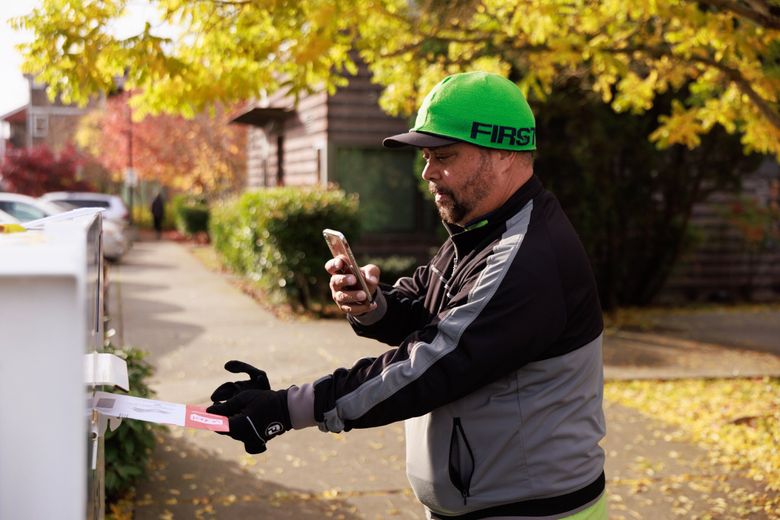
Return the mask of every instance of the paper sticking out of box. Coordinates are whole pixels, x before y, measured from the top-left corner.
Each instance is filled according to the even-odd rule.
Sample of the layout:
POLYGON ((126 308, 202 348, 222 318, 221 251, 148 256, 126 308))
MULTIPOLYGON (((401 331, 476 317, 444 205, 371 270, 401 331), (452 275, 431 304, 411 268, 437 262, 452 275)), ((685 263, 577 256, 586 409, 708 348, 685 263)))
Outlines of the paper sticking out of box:
POLYGON ((182 404, 98 391, 94 394, 93 409, 109 417, 126 418, 149 422, 175 425, 221 432, 229 431, 228 417, 226 417, 206 412, 206 408, 182 404))

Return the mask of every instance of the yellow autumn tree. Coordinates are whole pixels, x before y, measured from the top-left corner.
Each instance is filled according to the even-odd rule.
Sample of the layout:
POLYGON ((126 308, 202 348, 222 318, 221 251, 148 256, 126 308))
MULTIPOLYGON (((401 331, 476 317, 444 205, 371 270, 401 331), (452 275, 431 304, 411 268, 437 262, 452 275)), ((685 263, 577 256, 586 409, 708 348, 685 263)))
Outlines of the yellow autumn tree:
POLYGON ((283 87, 294 93, 342 86, 356 70, 355 55, 368 64, 376 81, 385 87, 380 103, 391 114, 412 114, 426 91, 447 73, 477 69, 499 71, 517 82, 533 98, 544 98, 557 83, 575 75, 615 110, 640 113, 651 107, 656 96, 671 90, 683 90, 669 113, 661 117, 652 138, 661 146, 680 144, 693 148, 715 124, 741 136, 746 152, 780 154, 780 0, 201 0, 151 0, 164 27, 176 27, 174 39, 149 25, 137 35, 121 39, 113 36, 108 27, 129 7, 127 0, 44 0, 41 7, 13 23, 36 33, 35 41, 23 46, 25 69, 50 86, 50 95, 61 94, 66 101, 85 102, 90 96, 111 90, 114 77, 126 75, 128 87, 138 92, 133 102, 136 113, 168 111, 192 116, 215 101, 229 103, 263 96, 283 87))

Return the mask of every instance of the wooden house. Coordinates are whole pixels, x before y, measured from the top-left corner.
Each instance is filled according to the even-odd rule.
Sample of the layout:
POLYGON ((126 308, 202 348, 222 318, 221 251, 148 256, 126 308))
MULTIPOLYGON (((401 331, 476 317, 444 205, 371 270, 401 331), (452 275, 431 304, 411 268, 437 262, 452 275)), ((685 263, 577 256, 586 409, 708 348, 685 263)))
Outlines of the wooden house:
POLYGON ((247 160, 247 189, 277 186, 336 185, 348 192, 358 194, 363 231, 361 238, 353 244, 358 253, 370 256, 414 256, 422 261, 428 258, 430 251, 439 241, 437 234, 440 224, 432 204, 425 200, 418 186, 420 179, 415 167, 416 150, 389 150, 382 147, 383 137, 407 131, 409 122, 403 118, 390 117, 381 110, 377 102, 381 88, 371 82, 369 71, 362 67, 359 73, 333 95, 323 92, 303 96, 295 107, 293 98, 279 94, 273 95, 260 106, 253 106, 232 121, 249 125, 247 160))
POLYGON ((8 138, 4 140, 2 150, 7 150, 9 146, 17 149, 34 147, 40 145, 45 145, 54 150, 59 150, 72 142, 80 119, 84 115, 95 106, 96 102, 91 103, 85 107, 80 107, 64 103, 58 98, 51 102, 46 92, 46 85, 35 81, 32 76, 26 75, 29 85, 29 102, 21 107, 0 116, 0 121, 8 125, 8 138))

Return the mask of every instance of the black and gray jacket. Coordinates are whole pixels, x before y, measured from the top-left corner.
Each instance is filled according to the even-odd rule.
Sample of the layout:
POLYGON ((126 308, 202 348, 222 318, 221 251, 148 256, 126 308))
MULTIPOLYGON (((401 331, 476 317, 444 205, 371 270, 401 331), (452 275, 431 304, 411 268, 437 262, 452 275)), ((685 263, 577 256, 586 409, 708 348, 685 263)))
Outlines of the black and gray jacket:
POLYGON ((604 488, 603 452, 598 443, 606 433, 602 405, 603 377, 601 347, 603 325, 595 281, 583 247, 555 197, 533 176, 499 209, 470 230, 451 229, 451 235, 428 265, 378 292, 379 309, 351 321, 357 334, 397 346, 376 358, 361 359, 351 369, 341 369, 314 383, 314 418, 321 429, 336 432, 406 420, 408 479, 432 518, 479 518, 505 516, 567 516, 598 500, 604 488))

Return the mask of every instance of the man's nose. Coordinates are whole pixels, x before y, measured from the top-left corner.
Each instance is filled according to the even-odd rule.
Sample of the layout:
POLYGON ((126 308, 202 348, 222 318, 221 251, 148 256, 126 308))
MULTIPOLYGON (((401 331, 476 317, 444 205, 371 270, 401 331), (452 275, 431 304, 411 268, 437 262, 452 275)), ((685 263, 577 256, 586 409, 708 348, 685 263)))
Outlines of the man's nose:
POLYGON ((438 178, 439 174, 437 169, 429 162, 425 166, 421 175, 424 180, 429 181, 435 178, 438 178))

